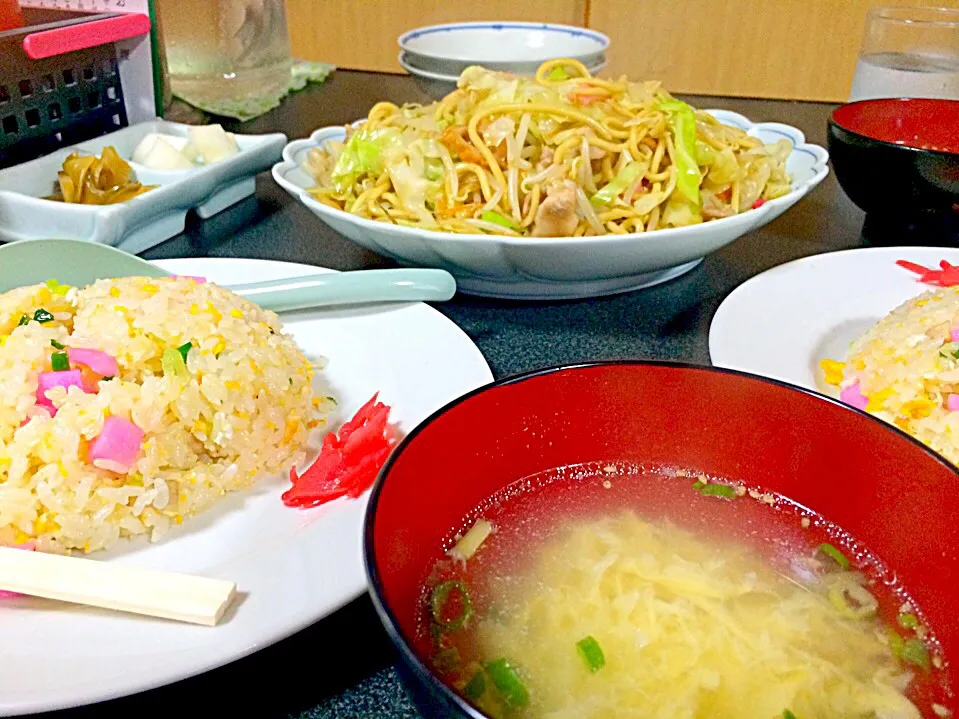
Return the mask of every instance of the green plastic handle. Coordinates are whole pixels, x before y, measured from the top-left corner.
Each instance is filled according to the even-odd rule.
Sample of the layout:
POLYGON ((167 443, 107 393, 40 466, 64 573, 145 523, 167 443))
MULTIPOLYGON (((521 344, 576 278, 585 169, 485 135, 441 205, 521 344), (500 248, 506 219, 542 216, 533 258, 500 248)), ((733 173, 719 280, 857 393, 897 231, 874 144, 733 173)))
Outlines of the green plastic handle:
POLYGON ((238 285, 229 285, 228 288, 263 307, 277 312, 333 305, 385 302, 447 301, 456 293, 456 284, 452 275, 443 269, 390 269, 362 270, 339 273, 327 273, 238 285))

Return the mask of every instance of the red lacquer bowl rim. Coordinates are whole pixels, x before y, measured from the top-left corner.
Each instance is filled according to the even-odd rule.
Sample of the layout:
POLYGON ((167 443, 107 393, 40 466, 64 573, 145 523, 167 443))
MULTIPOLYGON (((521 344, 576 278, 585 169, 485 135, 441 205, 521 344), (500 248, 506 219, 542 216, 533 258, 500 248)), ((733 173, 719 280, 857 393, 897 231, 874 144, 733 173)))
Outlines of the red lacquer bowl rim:
POLYGON ((415 652, 410 641, 399 628, 399 623, 391 607, 387 605, 381 591, 383 583, 375 560, 374 543, 374 530, 375 516, 384 484, 394 464, 411 443, 438 418, 474 397, 491 390, 562 372, 621 366, 663 368, 733 376, 777 386, 783 389, 816 398, 828 404, 858 415, 865 421, 878 423, 901 440, 906 440, 922 450, 930 460, 937 462, 959 478, 959 468, 944 457, 897 427, 837 399, 807 388, 779 380, 734 369, 676 361, 626 360, 600 360, 547 367, 506 377, 481 386, 451 401, 427 417, 404 438, 390 455, 379 473, 371 491, 364 519, 363 545, 365 566, 371 600, 388 635, 408 666, 425 682, 441 693, 447 702, 454 704, 463 714, 474 719, 489 719, 488 715, 479 711, 441 680, 415 652))
POLYGON ((872 98, 843 104, 833 110, 829 117, 828 124, 858 138, 888 148, 892 148, 919 153, 928 153, 949 158, 959 157, 959 145, 954 149, 942 149, 920 146, 916 143, 908 144, 906 139, 900 142, 880 137, 873 134, 867 134, 859 129, 855 129, 844 123, 844 116, 860 108, 873 105, 903 106, 907 104, 924 105, 951 106, 956 109, 957 117, 959 117, 959 100, 932 98, 921 98, 896 97, 892 98, 872 98))

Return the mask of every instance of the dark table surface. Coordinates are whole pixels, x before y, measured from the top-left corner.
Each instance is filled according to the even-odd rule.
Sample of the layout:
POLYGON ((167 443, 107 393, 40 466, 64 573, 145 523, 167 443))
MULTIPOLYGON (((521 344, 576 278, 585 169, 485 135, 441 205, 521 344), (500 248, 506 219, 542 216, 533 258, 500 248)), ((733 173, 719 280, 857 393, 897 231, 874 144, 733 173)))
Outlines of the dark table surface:
MULTIPOLYGON (((491 300, 460 295, 436 308, 460 326, 480 348, 497 378, 550 365, 600 359, 627 358, 667 359, 709 364, 708 327, 717 306, 734 287, 766 269, 803 256, 861 245, 862 213, 845 197, 831 173, 819 187, 777 220, 718 251, 686 275, 663 285, 622 295, 586 300, 535 303, 491 300)), ((77 710, 47 715, 59 719, 172 716, 299 717, 313 719, 413 719, 417 717, 395 675, 393 651, 366 596, 299 634, 234 663, 201 676, 143 694, 77 710)), ((312 264, 343 270, 388 266, 393 263, 338 236, 280 189, 265 172, 258 180, 257 195, 206 221, 189 224, 186 232, 144 254, 149 259, 197 256, 270 258, 312 264)), ((362 118, 376 101, 428 101, 409 77, 338 71, 324 85, 311 87, 286 99, 274 112, 245 124, 223 124, 239 132, 285 132, 291 139, 308 136, 315 128, 362 118)), ((810 142, 825 146, 826 123, 831 104, 722 98, 685 97, 697 107, 735 110, 755 121, 780 121, 801 128, 810 142)), ((172 119, 189 119, 191 111, 177 106, 172 119)))

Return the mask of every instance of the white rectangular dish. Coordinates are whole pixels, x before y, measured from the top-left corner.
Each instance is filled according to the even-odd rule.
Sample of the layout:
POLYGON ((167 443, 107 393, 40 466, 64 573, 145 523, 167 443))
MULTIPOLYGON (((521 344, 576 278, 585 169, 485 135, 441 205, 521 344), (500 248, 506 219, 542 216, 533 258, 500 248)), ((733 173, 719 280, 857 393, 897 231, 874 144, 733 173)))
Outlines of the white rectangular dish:
POLYGON ((0 242, 48 238, 86 240, 111 245, 132 253, 142 252, 183 231, 187 211, 194 210, 204 220, 254 193, 256 174, 270 168, 279 158, 288 138, 280 133, 261 135, 235 135, 239 153, 214 163, 183 170, 155 170, 131 161, 132 154, 141 140, 150 132, 187 137, 187 125, 159 120, 133 125, 107 135, 61 149, 43 157, 0 171, 0 242), (121 157, 129 162, 139 183, 159 186, 127 202, 102 206, 71 204, 44 199, 53 192, 64 159, 75 150, 82 155, 99 155, 105 146, 113 146, 121 157))

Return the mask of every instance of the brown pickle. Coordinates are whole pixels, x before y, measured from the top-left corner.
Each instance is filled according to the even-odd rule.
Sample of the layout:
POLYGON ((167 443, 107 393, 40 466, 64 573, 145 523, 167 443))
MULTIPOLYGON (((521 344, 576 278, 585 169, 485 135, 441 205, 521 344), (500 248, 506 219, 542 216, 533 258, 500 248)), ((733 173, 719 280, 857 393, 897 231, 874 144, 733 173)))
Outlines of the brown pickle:
POLYGON ((113 147, 108 146, 103 149, 100 157, 92 156, 82 156, 75 151, 66 158, 58 175, 58 185, 56 193, 47 199, 74 204, 103 205, 117 204, 128 201, 157 187, 144 185, 135 180, 132 168, 125 160, 121 158, 113 147))

